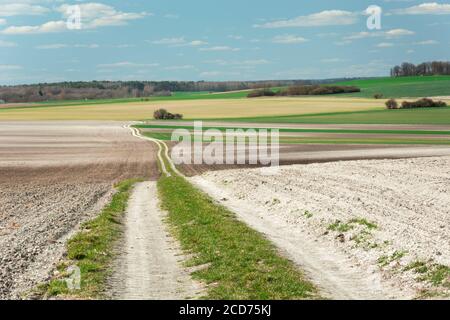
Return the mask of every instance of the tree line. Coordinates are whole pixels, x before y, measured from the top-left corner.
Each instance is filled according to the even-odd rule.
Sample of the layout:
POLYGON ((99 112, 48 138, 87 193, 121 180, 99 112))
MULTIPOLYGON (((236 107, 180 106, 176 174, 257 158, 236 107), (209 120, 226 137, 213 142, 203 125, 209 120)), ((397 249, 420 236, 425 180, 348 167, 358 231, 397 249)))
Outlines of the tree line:
POLYGON ((427 62, 421 63, 417 65, 410 63, 405 62, 400 65, 396 66, 391 69, 391 77, 417 76, 421 76, 444 75, 450 75, 450 62, 438 61, 433 61, 431 62, 427 62))
POLYGON ((249 98, 265 97, 282 96, 295 96, 318 95, 340 94, 349 93, 354 93, 361 92, 360 88, 353 86, 347 86, 325 85, 294 85, 296 86, 291 86, 285 89, 274 91, 270 88, 260 89, 250 92, 247 96, 249 98))
POLYGON ((27 85, 5 86, 0 86, 0 100, 7 103, 26 102, 35 102, 65 100, 81 100, 104 99, 129 98, 138 98, 156 96, 168 96, 175 92, 222 92, 262 88, 325 83, 329 83, 339 80, 349 80, 347 79, 336 79, 334 80, 285 80, 263 81, 233 81, 219 82, 197 81, 84 81, 74 82, 44 83, 27 85))

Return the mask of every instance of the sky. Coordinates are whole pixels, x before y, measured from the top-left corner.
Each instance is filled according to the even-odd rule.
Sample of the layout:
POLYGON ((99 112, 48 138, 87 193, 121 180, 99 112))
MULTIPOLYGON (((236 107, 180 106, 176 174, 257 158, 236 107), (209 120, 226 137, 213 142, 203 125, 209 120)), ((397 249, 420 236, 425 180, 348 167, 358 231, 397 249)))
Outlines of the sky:
POLYGON ((53 0, 0 0, 0 85, 26 84, 43 82, 109 80, 157 80, 204 81, 299 79, 322 79, 329 78, 387 76, 391 67, 406 61, 414 63, 435 60, 450 61, 450 3, 407 0, 347 0, 343 1, 279 0, 275 1, 259 0, 154 0, 148 1, 106 0, 97 2, 53 0), (367 25, 367 20, 375 22, 378 16, 372 16, 365 10, 370 6, 378 6, 381 10, 379 29, 367 25), (76 18, 80 12, 79 25, 76 18))

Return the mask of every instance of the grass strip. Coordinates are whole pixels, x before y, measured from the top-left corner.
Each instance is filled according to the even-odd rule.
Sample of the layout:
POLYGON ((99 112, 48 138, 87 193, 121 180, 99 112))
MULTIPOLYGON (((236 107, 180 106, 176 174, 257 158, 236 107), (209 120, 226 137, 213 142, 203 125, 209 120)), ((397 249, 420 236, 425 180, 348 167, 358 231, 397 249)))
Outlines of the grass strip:
POLYGON ((280 256, 273 244, 257 232, 238 220, 234 214, 222 206, 215 204, 212 199, 194 187, 182 177, 173 176, 160 178, 158 186, 163 208, 169 212, 168 221, 175 235, 186 252, 192 253, 193 257, 187 263, 191 266, 197 266, 206 265, 207 267, 193 273, 193 277, 209 285, 205 299, 306 299, 317 298, 317 292, 313 285, 305 279, 292 262, 280 256))
POLYGON ((47 297, 51 297, 58 296, 62 297, 66 296, 74 298, 89 299, 95 299, 102 298, 104 291, 107 278, 111 271, 110 267, 114 256, 114 243, 120 237, 121 231, 121 219, 126 209, 127 204, 133 185, 140 180, 135 179, 123 181, 116 186, 117 191, 108 206, 104 208, 100 214, 92 220, 82 224, 81 231, 69 240, 67 244, 67 258, 58 267, 59 274, 49 282, 39 287, 41 294, 47 297), (69 276, 66 271, 68 267, 76 265, 80 269, 81 275, 81 283, 80 290, 69 290, 64 279, 69 276))
MULTIPOLYGON (((350 134, 391 134, 414 135, 450 135, 450 131, 434 130, 371 130, 340 129, 306 129, 284 128, 256 128, 234 127, 211 127, 206 126, 202 127, 203 131, 214 129, 219 130, 224 132, 227 130, 259 130, 264 129, 268 130, 273 129, 278 129, 282 133, 327 133, 350 134)), ((181 129, 194 130, 194 126, 156 125, 137 125, 134 127, 141 129, 181 129)))
MULTIPOLYGON (((440 139, 413 139, 415 138, 408 139, 382 138, 384 139, 366 138, 317 138, 286 137, 280 137, 279 143, 284 144, 352 144, 375 145, 450 145, 450 140, 440 139)), ((143 132, 143 135, 152 138, 164 141, 172 141, 172 134, 165 132, 143 132)), ((209 143, 209 141, 204 140, 203 142, 209 143)))

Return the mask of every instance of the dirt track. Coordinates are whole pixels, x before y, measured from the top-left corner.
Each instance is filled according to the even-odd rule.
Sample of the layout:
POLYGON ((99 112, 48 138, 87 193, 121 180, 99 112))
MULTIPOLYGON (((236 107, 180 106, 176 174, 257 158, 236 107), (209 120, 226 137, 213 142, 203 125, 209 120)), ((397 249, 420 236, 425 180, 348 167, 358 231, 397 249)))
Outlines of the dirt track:
POLYGON ((261 175, 263 169, 210 172, 191 180, 237 213, 245 222, 266 235, 302 267, 319 287, 332 298, 348 299, 411 298, 419 296, 428 290, 449 294, 448 290, 449 278, 443 287, 434 287, 426 281, 418 281, 423 274, 404 270, 410 263, 418 261, 427 263, 429 271, 435 265, 450 266, 450 199, 449 195, 450 167, 450 157, 414 159, 355 161, 290 166, 281 168, 279 174, 273 176, 261 175), (337 222, 349 229, 333 231, 328 228, 337 222), (353 220, 371 222, 375 227, 369 228, 362 222, 349 222, 353 220))
POLYGON ((119 256, 115 264, 114 272, 110 280, 111 296, 116 299, 131 300, 158 300, 191 299, 198 296, 203 289, 200 284, 192 280, 188 270, 182 267, 183 255, 177 243, 171 236, 163 222, 166 216, 159 206, 156 182, 143 182, 136 185, 129 201, 124 223, 125 227, 123 240, 118 247, 119 256))
POLYGON ((36 284, 46 279, 63 253, 65 242, 81 222, 90 218, 103 207, 111 197, 114 183, 128 178, 143 177, 155 180, 159 175, 154 156, 154 145, 134 138, 128 129, 123 127, 124 123, 106 122, 0 122, 0 299, 17 298, 36 284))

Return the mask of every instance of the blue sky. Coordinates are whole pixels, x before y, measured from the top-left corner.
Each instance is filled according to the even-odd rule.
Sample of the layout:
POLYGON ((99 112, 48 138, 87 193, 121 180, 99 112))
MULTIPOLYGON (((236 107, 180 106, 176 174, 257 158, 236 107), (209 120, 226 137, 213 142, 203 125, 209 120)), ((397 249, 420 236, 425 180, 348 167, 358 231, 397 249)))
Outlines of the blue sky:
POLYGON ((21 0, 0 0, 0 84, 13 84, 81 80, 255 80, 272 79, 313 79, 388 75, 389 68, 404 61, 416 63, 432 60, 449 60, 450 44, 450 3, 407 0, 381 0, 375 1, 353 0, 340 1, 280 0, 276 1, 198 0, 105 1, 21 0), (368 30, 365 11, 371 4, 383 8, 381 30, 368 30), (82 25, 80 30, 68 30, 66 22, 68 18, 67 10, 69 5, 79 5, 82 25))

